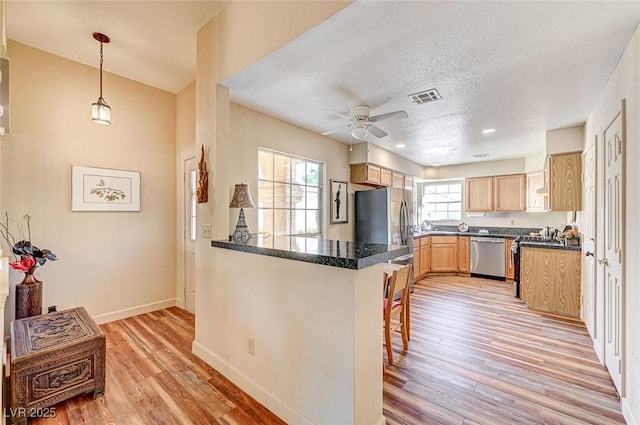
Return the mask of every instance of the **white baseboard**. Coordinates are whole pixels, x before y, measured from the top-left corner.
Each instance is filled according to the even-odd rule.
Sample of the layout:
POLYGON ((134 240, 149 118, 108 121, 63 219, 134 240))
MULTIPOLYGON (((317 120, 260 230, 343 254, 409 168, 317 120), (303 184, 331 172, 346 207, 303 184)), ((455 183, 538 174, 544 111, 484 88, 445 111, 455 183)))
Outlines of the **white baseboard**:
POLYGON ((176 307, 178 307, 182 309, 185 309, 185 304, 183 299, 177 298, 175 303, 176 307))
POLYGON ((194 340, 192 347, 192 352, 211 366, 263 405, 288 424, 297 425, 313 425, 314 422, 278 398, 268 392, 242 373, 198 342, 194 340))
POLYGON ((623 397, 621 401, 621 409, 624 417, 627 423, 627 425, 639 425, 639 423, 635 417, 634 416, 631 410, 629 405, 628 398, 624 397, 623 397))
POLYGON ((174 298, 146 304, 125 309, 102 314, 94 316, 93 318, 98 324, 102 324, 150 312, 170 307, 176 306, 176 299, 174 298))
POLYGON ((599 362, 603 367, 604 365, 604 357, 603 348, 599 343, 599 341, 592 338, 593 343, 593 347, 599 362))

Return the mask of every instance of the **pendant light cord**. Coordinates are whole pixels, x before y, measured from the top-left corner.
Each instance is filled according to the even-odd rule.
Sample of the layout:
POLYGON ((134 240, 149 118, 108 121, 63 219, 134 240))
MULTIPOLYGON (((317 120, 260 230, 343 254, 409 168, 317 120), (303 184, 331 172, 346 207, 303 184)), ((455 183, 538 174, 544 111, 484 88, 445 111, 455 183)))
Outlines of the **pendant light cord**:
POLYGON ((101 40, 100 45, 100 98, 102 98, 102 78, 103 58, 103 43, 101 40))

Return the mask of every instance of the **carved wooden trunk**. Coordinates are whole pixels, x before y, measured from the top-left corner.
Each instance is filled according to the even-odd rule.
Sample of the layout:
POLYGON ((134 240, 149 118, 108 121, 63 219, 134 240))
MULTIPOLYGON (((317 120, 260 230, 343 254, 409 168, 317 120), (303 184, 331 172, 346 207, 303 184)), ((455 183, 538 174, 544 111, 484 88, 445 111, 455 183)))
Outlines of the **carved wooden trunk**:
POLYGON ((88 392, 93 392, 93 398, 103 396, 105 387, 105 368, 106 350, 105 337, 94 321, 82 307, 64 311, 21 319, 11 322, 11 407, 10 411, 11 423, 26 424, 27 417, 36 416, 46 408, 71 397, 88 392))

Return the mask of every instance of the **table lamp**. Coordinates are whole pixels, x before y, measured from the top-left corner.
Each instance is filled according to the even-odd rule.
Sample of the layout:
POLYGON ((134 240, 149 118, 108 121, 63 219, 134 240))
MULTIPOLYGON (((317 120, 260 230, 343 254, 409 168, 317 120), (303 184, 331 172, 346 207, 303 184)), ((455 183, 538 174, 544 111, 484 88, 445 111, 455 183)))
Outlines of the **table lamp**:
POLYGON ((231 236, 231 240, 236 243, 247 243, 251 238, 251 234, 246 223, 243 208, 255 208, 256 206, 251 197, 248 186, 249 185, 241 183, 242 184, 236 184, 233 197, 229 206, 231 208, 240 208, 239 216, 235 230, 231 236))

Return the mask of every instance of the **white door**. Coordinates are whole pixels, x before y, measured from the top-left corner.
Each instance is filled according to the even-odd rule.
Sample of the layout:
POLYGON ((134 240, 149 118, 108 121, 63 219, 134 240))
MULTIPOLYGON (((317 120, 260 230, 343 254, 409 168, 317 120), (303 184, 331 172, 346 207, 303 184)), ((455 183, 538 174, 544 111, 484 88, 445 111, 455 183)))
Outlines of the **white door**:
POLYGON ((197 182, 197 163, 195 158, 191 158, 184 161, 184 233, 185 256, 184 260, 185 266, 185 308, 195 314, 195 263, 196 241, 196 210, 197 198, 196 194, 197 182))
POLYGON ((622 381, 624 362, 624 340, 623 317, 624 283, 622 271, 623 267, 623 242, 624 228, 623 211, 624 181, 623 167, 624 137, 624 100, 621 109, 604 133, 605 187, 604 230, 605 246, 604 257, 597 261, 601 264, 604 277, 604 327, 605 349, 605 364, 620 395, 624 396, 622 389, 622 381))
POLYGON ((582 235, 583 252, 585 253, 582 265, 582 280, 584 283, 583 302, 583 319, 591 336, 594 341, 598 340, 601 336, 597 334, 596 325, 596 269, 595 254, 596 246, 595 242, 596 238, 596 163, 597 139, 596 143, 589 148, 584 154, 584 164, 583 168, 584 186, 582 225, 581 231, 582 235))

